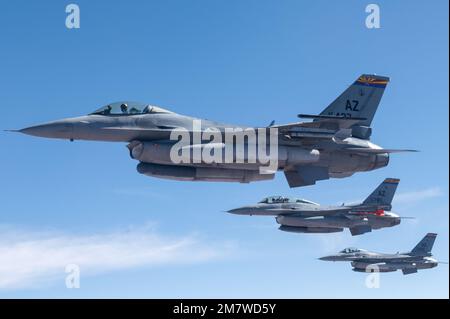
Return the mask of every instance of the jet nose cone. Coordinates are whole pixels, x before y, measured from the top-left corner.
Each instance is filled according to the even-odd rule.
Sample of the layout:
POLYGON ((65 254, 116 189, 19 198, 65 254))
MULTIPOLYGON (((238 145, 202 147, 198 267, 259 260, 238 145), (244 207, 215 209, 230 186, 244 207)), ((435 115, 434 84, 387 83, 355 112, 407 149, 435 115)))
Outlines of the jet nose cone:
POLYGON ((42 133, 45 129, 44 125, 35 125, 37 126, 33 126, 25 128, 18 130, 18 132, 29 135, 36 136, 41 136, 42 133))
POLYGON ((237 208, 229 210, 227 212, 232 214, 243 215, 251 215, 252 213, 252 208, 250 207, 239 207, 241 208, 237 208))
POLYGON ((319 260, 326 261, 332 261, 334 260, 334 256, 326 256, 318 258, 319 260))
POLYGON ((71 138, 73 130, 73 123, 66 121, 57 121, 53 122, 47 123, 42 124, 21 129, 18 131, 24 134, 40 137, 55 138, 71 138))

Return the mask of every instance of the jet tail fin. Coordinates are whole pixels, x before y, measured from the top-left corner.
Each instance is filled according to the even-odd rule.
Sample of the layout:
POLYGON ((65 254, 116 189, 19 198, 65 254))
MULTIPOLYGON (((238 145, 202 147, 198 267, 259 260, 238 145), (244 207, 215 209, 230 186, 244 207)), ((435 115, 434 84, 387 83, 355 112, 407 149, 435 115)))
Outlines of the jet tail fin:
POLYGON ((357 125, 370 127, 372 121, 382 97, 385 89, 389 81, 389 77, 367 74, 363 74, 336 99, 325 109, 319 114, 322 116, 336 116, 348 118, 357 118, 362 120, 357 125))
POLYGON ((429 233, 411 250, 410 254, 416 256, 425 256, 430 255, 437 235, 436 233, 429 233))
POLYGON ((391 178, 387 178, 364 200, 363 204, 376 205, 388 206, 390 209, 393 198, 400 180, 400 179, 391 178))

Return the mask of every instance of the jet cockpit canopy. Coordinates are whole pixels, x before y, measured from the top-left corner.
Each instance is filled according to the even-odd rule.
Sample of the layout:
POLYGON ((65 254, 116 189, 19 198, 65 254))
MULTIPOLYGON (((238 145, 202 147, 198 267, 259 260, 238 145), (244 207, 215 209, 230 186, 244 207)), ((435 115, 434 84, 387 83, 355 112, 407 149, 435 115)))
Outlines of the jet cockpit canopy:
POLYGON ((138 102, 126 101, 121 102, 114 102, 100 108, 92 113, 90 115, 104 115, 108 116, 129 115, 150 114, 163 113, 174 113, 160 107, 138 102))
POLYGON ((301 203, 315 205, 320 205, 318 204, 308 200, 290 197, 278 196, 269 196, 271 197, 267 197, 261 200, 259 203, 273 204, 280 203, 301 203))
POLYGON ((339 252, 342 253, 352 253, 361 252, 362 250, 357 248, 349 247, 350 248, 346 248, 339 252))

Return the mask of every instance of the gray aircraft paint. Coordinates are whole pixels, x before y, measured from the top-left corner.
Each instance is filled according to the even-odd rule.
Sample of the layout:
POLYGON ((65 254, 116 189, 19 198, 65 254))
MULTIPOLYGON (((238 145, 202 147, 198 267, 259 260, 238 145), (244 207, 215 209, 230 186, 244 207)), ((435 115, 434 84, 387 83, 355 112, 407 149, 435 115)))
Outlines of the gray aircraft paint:
MULTIPOLYGON (((246 183, 254 181, 273 179, 276 169, 284 172, 290 187, 313 185, 320 180, 349 177, 356 172, 369 171, 387 166, 389 162, 389 153, 408 150, 383 149, 369 141, 372 130, 370 126, 389 78, 381 76, 363 74, 319 115, 303 116, 314 120, 310 122, 299 122, 282 125, 272 125, 263 129, 276 129, 278 145, 277 149, 278 159, 275 170, 261 173, 262 164, 249 162, 239 163, 174 163, 169 156, 170 148, 176 142, 170 139, 171 131, 179 129, 187 130, 193 135, 193 122, 200 119, 175 113, 159 107, 132 102, 114 103, 88 115, 60 120, 37 125, 19 130, 20 133, 41 137, 77 140, 127 142, 131 157, 139 162, 137 169, 139 173, 150 176, 177 180, 200 181, 225 181, 246 183), (124 105, 128 106, 125 111, 116 111, 124 105)), ((223 134, 227 128, 244 129, 248 127, 225 124, 207 120, 201 120, 201 130, 212 128, 218 129, 223 134)), ((203 145, 190 145, 193 150, 203 145)))
POLYGON ((391 211, 391 203, 398 184, 400 179, 386 178, 369 196, 366 200, 359 204, 335 206, 322 206, 316 203, 303 199, 274 196, 265 198, 259 204, 245 206, 227 211, 233 214, 246 215, 275 216, 276 222, 280 225, 279 229, 283 231, 298 233, 326 233, 343 231, 344 228, 348 228, 352 235, 358 235, 378 229, 395 226, 400 224, 401 218, 396 214, 391 211))
POLYGON ((391 272, 401 270, 405 275, 408 274, 415 273, 419 270, 433 268, 438 265, 438 261, 430 257, 432 256, 431 251, 437 235, 436 233, 428 233, 410 252, 402 253, 390 254, 373 252, 362 249, 354 248, 346 248, 336 255, 325 256, 318 259, 328 261, 343 261, 350 262, 354 271, 361 272, 391 272))

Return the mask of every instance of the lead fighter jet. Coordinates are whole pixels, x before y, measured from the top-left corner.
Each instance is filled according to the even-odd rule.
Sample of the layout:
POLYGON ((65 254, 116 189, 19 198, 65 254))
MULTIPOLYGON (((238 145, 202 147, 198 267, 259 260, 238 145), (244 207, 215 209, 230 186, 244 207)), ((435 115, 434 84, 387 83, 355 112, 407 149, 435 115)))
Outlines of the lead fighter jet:
POLYGON ((437 235, 436 233, 428 233, 410 252, 391 254, 378 253, 356 248, 347 248, 335 255, 327 256, 319 258, 320 260, 329 261, 344 261, 351 262, 354 271, 361 272, 393 272, 401 269, 404 275, 415 273, 420 269, 427 269, 436 267, 438 265, 438 261, 432 258, 431 250, 437 235))
MULTIPOLYGON (((249 161, 248 157, 240 158, 244 162, 234 161, 230 162, 222 161, 208 162, 204 160, 188 162, 174 162, 171 151, 178 141, 171 139, 171 132, 178 130, 186 130, 191 137, 200 131, 215 128, 223 135, 227 128, 244 130, 249 128, 243 126, 229 125, 202 119, 200 128, 193 124, 200 119, 175 113, 160 107, 132 102, 120 102, 107 105, 86 116, 64 119, 25 128, 17 131, 26 134, 41 137, 74 140, 87 140, 121 142, 127 142, 130 156, 139 162, 137 169, 139 173, 149 176, 178 180, 199 181, 226 181, 246 183, 254 181, 273 179, 276 170, 283 170, 290 187, 313 185, 316 181, 350 176, 356 172, 371 171, 388 165, 390 153, 408 150, 383 149, 369 141, 372 130, 370 126, 386 86, 389 81, 389 77, 363 74, 333 102, 318 115, 308 115, 300 114, 298 117, 312 119, 312 122, 299 122, 283 125, 270 125, 264 129, 275 132, 277 142, 277 164, 273 169, 265 170, 259 152, 255 162, 249 161)), ((204 150, 207 141, 201 140, 196 143, 192 138, 190 144, 183 148, 189 152, 204 150)), ((241 143, 244 149, 251 149, 243 131, 241 143)), ((216 146, 225 148, 228 144, 219 142, 216 146)), ((267 145, 257 145, 258 149, 267 145)), ((235 146, 239 143, 232 140, 235 146)))
POLYGON ((374 229, 378 229, 395 226, 400 224, 401 218, 396 214, 390 211, 392 207, 391 203, 400 179, 386 178, 362 203, 349 205, 335 206, 322 206, 318 204, 304 199, 300 199, 277 196, 267 197, 255 205, 241 207, 227 211, 233 214, 246 215, 276 216, 276 221, 280 225, 279 229, 283 231, 298 233, 323 233, 342 232, 344 228, 348 228, 353 236, 370 232, 374 229))

